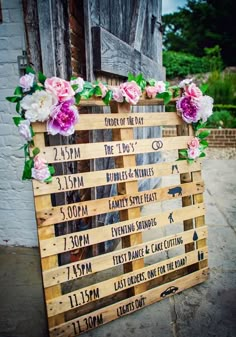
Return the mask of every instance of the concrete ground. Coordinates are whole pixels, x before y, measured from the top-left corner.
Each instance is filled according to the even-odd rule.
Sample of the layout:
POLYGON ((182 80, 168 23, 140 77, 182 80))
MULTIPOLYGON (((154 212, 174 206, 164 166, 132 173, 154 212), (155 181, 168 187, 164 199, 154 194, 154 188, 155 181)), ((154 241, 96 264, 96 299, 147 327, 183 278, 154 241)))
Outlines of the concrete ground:
MULTIPOLYGON (((142 337, 200 337, 212 336, 219 337, 236 337, 236 331, 236 247, 235 243, 236 231, 236 181, 235 177, 236 167, 236 160, 208 160, 204 161, 203 175, 206 187, 205 198, 207 213, 206 222, 209 226, 209 240, 208 238, 210 277, 208 281, 195 287, 188 289, 183 292, 105 325, 84 334, 83 337, 142 337)), ((40 270, 40 262, 37 248, 21 248, 2 246, 0 250, 0 337, 48 337, 40 270)))

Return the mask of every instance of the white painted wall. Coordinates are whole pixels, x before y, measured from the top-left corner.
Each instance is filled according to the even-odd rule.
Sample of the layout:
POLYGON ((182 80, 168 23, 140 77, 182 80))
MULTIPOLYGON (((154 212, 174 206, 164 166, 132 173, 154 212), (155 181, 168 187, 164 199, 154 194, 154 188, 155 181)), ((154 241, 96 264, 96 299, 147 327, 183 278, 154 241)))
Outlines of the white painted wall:
POLYGON ((2 11, 3 21, 0 25, 0 245, 5 245, 5 240, 9 240, 7 244, 12 245, 34 246, 38 245, 35 218, 33 196, 31 182, 21 180, 21 178, 24 162, 23 151, 18 149, 23 145, 23 142, 18 134, 17 128, 13 124, 12 117, 16 115, 15 108, 15 104, 6 101, 4 97, 13 95, 14 88, 18 85, 19 75, 17 61, 17 56, 22 54, 22 50, 25 49, 24 31, 23 16, 21 0, 2 0, 2 11))

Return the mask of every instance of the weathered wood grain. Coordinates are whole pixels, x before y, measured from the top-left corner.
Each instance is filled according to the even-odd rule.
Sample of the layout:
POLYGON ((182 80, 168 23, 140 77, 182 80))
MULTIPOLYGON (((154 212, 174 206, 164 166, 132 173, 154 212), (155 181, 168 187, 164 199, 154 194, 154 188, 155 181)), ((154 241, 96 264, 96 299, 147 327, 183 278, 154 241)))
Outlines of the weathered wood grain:
POLYGON ((142 65, 141 57, 144 55, 106 30, 100 27, 93 27, 92 30, 94 47, 93 50, 93 58, 94 70, 96 71, 114 74, 121 76, 126 77, 129 72, 136 74, 142 73, 145 78, 150 78, 160 79, 160 65, 156 62, 149 58, 149 65, 146 61, 145 69, 142 65))
POLYGON ((121 168, 80 173, 63 175, 57 176, 53 176, 51 184, 43 184, 39 181, 33 180, 34 195, 43 195, 53 193, 59 193, 67 191, 71 191, 100 186, 110 185, 111 184, 139 180, 171 175, 175 175, 197 171, 201 170, 201 161, 198 160, 190 165, 185 161, 177 162, 170 162, 148 165, 142 165, 125 168, 121 168))
POLYGON ((175 198, 184 197, 190 195, 202 193, 204 190, 204 185, 203 181, 202 181, 177 185, 154 189, 148 191, 133 193, 129 190, 130 194, 127 194, 106 198, 75 203, 47 208, 42 211, 36 212, 37 221, 39 227, 50 225, 54 223, 59 223, 92 216, 109 212, 119 211, 133 208, 140 207, 146 204, 158 202, 175 198))
POLYGON ((193 273, 171 282, 165 284, 147 291, 142 294, 137 295, 116 303, 107 307, 100 309, 76 319, 69 321, 54 328, 50 329, 50 337, 62 337, 66 336, 71 337, 82 333, 107 323, 113 320, 124 316, 128 314, 136 311, 146 306, 161 300, 163 297, 163 293, 169 288, 173 286, 177 288, 174 293, 179 293, 186 289, 203 282, 208 279, 208 269, 206 268, 199 271, 193 273))
MULTIPOLYGON (((196 230, 190 230, 147 242, 134 245, 131 247, 125 248, 98 256, 82 260, 82 261, 65 265, 47 270, 43 274, 44 286, 48 287, 80 278, 86 275, 90 275, 97 272, 135 261, 143 258, 149 256, 163 252, 173 248, 180 247, 188 243, 193 242, 193 236, 196 230)), ((199 240, 207 238, 207 227, 205 226, 197 229, 196 231, 198 236, 199 240)))

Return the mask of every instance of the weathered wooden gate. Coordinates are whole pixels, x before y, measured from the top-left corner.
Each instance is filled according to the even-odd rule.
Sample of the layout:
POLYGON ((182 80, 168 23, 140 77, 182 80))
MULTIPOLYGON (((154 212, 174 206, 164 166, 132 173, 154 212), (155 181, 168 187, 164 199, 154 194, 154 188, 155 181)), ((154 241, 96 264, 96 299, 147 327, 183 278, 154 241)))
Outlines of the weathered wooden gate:
MULTIPOLYGON (((199 159, 191 166, 185 161, 175 161, 140 165, 136 165, 136 154, 175 150, 186 148, 188 142, 192 137, 191 126, 185 125, 176 113, 153 112, 137 113, 132 112, 129 103, 113 103, 109 114, 86 114, 80 116, 80 123, 75 126, 77 131, 83 130, 112 129, 113 141, 68 145, 46 146, 44 136, 46 129, 44 124, 34 124, 35 146, 39 146, 44 157, 49 163, 63 163, 94 158, 115 158, 115 165, 112 169, 55 176, 51 184, 44 184, 33 181, 43 278, 50 336, 55 337, 75 336, 139 309, 206 280, 207 276, 207 248, 206 244, 207 230, 204 221, 205 212, 202 195, 204 186, 201 176, 201 163, 199 159), (70 204, 51 205, 52 195, 71 190, 77 191, 86 188, 113 184, 117 185, 118 195, 70 204), (111 212, 119 211, 121 221, 103 227, 89 229, 55 237, 56 226, 66 222, 111 212), (112 252, 98 255, 62 265, 58 265, 60 254, 121 237, 122 246, 112 252), (139 140, 134 137, 134 128, 141 128, 150 126, 157 127, 161 125, 177 125, 179 136, 166 138, 151 138, 139 140), (138 188, 138 181, 155 177, 177 175, 180 179, 178 184, 141 191, 138 188), (183 207, 170 208, 163 212, 152 209, 152 214, 142 216, 141 207, 148 204, 158 205, 160 202, 182 198, 183 207), (161 235, 161 229, 169 227, 173 230, 171 235, 161 235), (166 259, 165 252, 171 252, 172 256, 166 259), (151 263, 149 257, 155 258, 151 263), (148 240, 145 234, 150 233, 148 240)), ((141 99, 138 104, 145 106, 163 104, 160 100, 141 99)), ((80 105, 103 107, 103 102, 99 99, 92 99, 80 105)))

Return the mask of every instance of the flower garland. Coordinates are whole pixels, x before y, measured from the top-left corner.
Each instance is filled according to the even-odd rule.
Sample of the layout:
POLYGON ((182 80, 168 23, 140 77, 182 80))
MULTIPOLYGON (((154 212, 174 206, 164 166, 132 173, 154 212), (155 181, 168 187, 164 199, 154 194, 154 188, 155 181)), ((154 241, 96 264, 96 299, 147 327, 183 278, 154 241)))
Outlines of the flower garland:
MULTIPOLYGON (((93 96, 101 97, 105 104, 107 105, 113 100, 120 103, 125 102, 133 105, 137 104, 144 91, 148 98, 162 98, 165 105, 174 97, 181 96, 177 103, 177 113, 182 117, 185 122, 193 124, 195 131, 199 129, 211 114, 213 102, 212 98, 208 96, 204 96, 202 91, 190 80, 185 80, 181 82, 179 87, 175 86, 170 87, 168 82, 158 81, 153 79, 145 80, 141 74, 135 76, 128 73, 128 81, 116 87, 109 86, 99 81, 92 83, 85 81, 80 77, 73 77, 68 81, 55 77, 48 78, 40 71, 37 76, 35 72, 31 67, 27 67, 25 75, 20 78, 19 83, 14 92, 14 95, 6 98, 9 102, 16 103, 16 111, 19 116, 13 117, 13 121, 18 128, 19 134, 23 137, 26 142, 23 147, 25 156, 25 162, 22 179, 36 179, 42 182, 51 182, 54 172, 54 168, 50 165, 39 155, 40 151, 38 148, 34 148, 34 132, 30 123, 37 122, 46 122, 48 135, 54 135, 59 134, 65 136, 69 136, 73 134, 75 125, 79 120, 78 110, 75 104, 78 105, 81 99, 88 99, 93 96)), ((208 144, 204 138, 209 134, 205 131, 193 139, 188 145, 188 150, 180 150, 182 159, 186 159, 191 163, 195 158, 205 156, 203 151, 208 144)))

